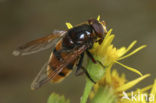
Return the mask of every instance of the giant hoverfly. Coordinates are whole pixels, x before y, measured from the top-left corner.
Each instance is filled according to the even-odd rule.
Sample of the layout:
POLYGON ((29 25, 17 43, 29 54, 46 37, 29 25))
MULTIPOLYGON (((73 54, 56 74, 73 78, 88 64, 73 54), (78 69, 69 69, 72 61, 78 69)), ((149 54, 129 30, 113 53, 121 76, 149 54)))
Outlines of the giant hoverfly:
MULTIPOLYGON (((64 31, 56 31, 47 36, 29 42, 17 48, 13 53, 15 56, 22 55, 27 55, 41 51, 50 48, 52 48, 52 52, 48 62, 44 64, 40 71, 32 83, 31 87, 32 89, 36 89, 38 88, 47 82, 50 81, 55 82, 53 83, 59 82, 69 75, 70 74, 72 70, 74 65, 76 64, 76 72, 78 72, 82 66, 82 62, 84 57, 84 53, 88 54, 89 59, 90 57, 95 64, 96 62, 93 57, 89 51, 92 47, 95 42, 97 42, 100 44, 104 37, 104 36, 107 32, 106 27, 104 21, 99 21, 95 19, 89 19, 87 22, 83 23, 72 28, 64 31)), ((93 81, 85 69, 83 69, 88 77, 93 81)))

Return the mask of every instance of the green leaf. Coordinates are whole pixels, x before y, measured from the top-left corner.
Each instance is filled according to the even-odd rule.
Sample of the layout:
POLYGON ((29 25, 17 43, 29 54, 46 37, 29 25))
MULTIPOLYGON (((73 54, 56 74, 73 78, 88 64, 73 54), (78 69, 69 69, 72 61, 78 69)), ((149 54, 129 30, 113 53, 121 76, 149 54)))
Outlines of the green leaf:
POLYGON ((55 93, 53 93, 49 96, 48 101, 47 103, 70 103, 69 99, 65 99, 65 97, 63 96, 61 96, 55 93))

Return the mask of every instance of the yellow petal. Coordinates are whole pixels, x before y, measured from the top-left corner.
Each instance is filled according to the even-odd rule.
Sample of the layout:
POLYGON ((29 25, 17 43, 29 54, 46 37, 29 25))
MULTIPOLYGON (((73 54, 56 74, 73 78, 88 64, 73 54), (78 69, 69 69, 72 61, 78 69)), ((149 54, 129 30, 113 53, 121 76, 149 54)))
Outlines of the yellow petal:
POLYGON ((151 93, 152 94, 156 94, 156 81, 155 79, 154 83, 151 93))
POLYGON ((134 54, 142 49, 146 47, 146 45, 143 45, 139 47, 130 53, 118 59, 119 60, 125 59, 126 58, 134 54))
POLYGON ((105 40, 111 35, 112 29, 110 29, 106 35, 104 39, 105 40))
POLYGON ((111 78, 112 80, 111 75, 111 69, 112 65, 110 65, 107 69, 105 75, 106 73, 106 82, 110 84, 112 82, 111 78))
POLYGON ((154 85, 150 85, 141 89, 141 92, 145 92, 152 88, 153 86, 154 85))
MULTIPOLYGON (((110 45, 113 40, 115 36, 116 35, 111 35, 112 29, 110 29, 106 35, 103 41, 99 47, 99 48, 102 53, 104 49, 104 51, 106 51, 105 48, 106 48, 110 45)), ((103 53, 103 54, 104 54, 105 53, 103 53)))
POLYGON ((101 56, 105 55, 105 53, 107 49, 111 44, 111 43, 113 40, 115 36, 116 35, 111 35, 103 42, 102 43, 97 50, 100 56, 101 53, 102 55, 101 56))
POLYGON ((136 40, 132 42, 128 47, 126 51, 127 53, 133 46, 134 48, 134 45, 138 42, 136 40))
POLYGON ((121 92, 129 89, 144 79, 150 76, 150 74, 147 74, 143 76, 129 82, 123 85, 116 89, 117 92, 121 92))
POLYGON ((136 73, 140 75, 141 77, 142 75, 142 73, 136 69, 135 69, 131 67, 129 67, 119 62, 115 61, 116 63, 131 71, 136 73))
MULTIPOLYGON (((127 49, 125 47, 121 47, 125 49, 122 53, 121 51, 121 54, 118 56, 120 57, 127 53, 130 49, 131 51, 131 48, 138 42, 136 40, 134 41, 129 45, 127 49)), ((118 61, 120 59, 119 57, 118 61)), ((119 48, 119 50, 120 50, 120 49, 119 48)))
MULTIPOLYGON (((152 85, 150 85, 141 89, 140 90, 141 93, 143 93, 149 90, 154 86, 152 85)), ((128 92, 127 95, 130 96, 131 96, 131 92, 128 92)), ((138 92, 139 91, 135 91, 134 94, 137 94, 138 92)), ((120 95, 123 96, 123 95, 124 94, 120 95)))
MULTIPOLYGON (((154 96, 155 96, 154 98, 156 98, 156 85, 156 81, 155 79, 153 87, 150 94, 154 96)), ((154 102, 150 102, 148 103, 152 103, 154 102)), ((155 101, 156 101, 156 100, 155 99, 155 101)))
POLYGON ((72 24, 68 22, 66 22, 66 25, 68 29, 69 29, 73 28, 72 24))
POLYGON ((116 69, 113 69, 112 74, 112 76, 117 77, 120 75, 118 74, 116 69))
POLYGON ((97 20, 100 21, 100 15, 98 15, 97 20))
POLYGON ((121 48, 117 50, 117 54, 119 58, 120 57, 125 54, 126 50, 126 48, 125 47, 121 47, 121 48))

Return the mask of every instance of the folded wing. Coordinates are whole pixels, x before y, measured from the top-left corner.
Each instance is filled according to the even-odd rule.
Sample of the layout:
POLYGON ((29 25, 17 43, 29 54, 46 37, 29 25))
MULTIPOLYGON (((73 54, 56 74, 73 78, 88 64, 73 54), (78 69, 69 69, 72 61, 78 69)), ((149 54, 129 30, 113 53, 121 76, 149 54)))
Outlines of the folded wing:
POLYGON ((34 53, 38 53, 36 52, 42 51, 49 48, 54 48, 57 42, 63 38, 66 32, 67 31, 54 31, 53 33, 47 36, 40 38, 36 40, 31 41, 19 47, 15 50, 13 51, 13 55, 17 56, 22 55, 28 55, 34 53))

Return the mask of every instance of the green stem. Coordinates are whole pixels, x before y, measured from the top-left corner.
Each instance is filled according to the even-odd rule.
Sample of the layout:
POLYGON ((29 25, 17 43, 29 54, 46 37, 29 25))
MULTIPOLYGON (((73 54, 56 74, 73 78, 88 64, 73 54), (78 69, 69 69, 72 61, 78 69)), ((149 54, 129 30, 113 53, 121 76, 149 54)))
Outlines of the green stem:
POLYGON ((88 79, 86 79, 86 83, 84 91, 82 96, 81 99, 80 103, 86 103, 89 95, 91 91, 94 84, 93 82, 88 79))
MULTIPOLYGON (((104 69, 101 65, 97 63, 98 64, 93 63, 90 59, 88 62, 87 68, 86 68, 89 74, 94 81, 99 81, 104 75, 105 70, 104 69)), ((87 78, 86 81, 86 83, 84 91, 82 96, 81 99, 80 103, 86 103, 89 95, 91 91, 94 84, 94 83, 87 78)))

